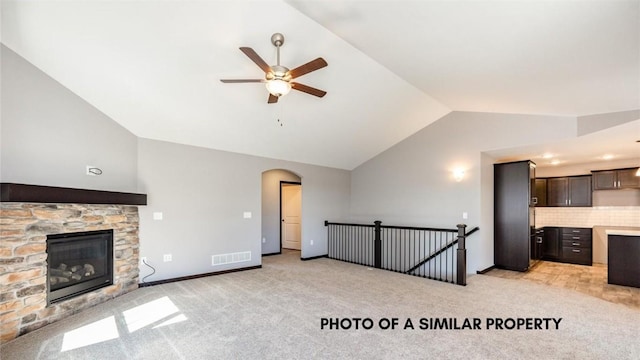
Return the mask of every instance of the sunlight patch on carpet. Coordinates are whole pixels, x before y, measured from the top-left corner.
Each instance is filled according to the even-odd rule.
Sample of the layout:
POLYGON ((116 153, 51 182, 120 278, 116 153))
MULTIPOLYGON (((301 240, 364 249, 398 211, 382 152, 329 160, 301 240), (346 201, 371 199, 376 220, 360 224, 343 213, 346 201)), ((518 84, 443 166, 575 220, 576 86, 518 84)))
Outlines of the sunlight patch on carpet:
POLYGON ((187 320, 187 318, 184 314, 180 314, 164 322, 153 327, 153 329, 154 329, 168 325, 169 325, 181 322, 187 320))
POLYGON ((118 338, 119 336, 114 316, 111 316, 106 318, 89 324, 65 333, 64 335, 61 352, 67 351, 102 342, 118 338))
POLYGON ((123 312, 123 313, 129 332, 132 333, 147 326, 162 320, 163 319, 180 311, 173 302, 166 296, 144 304, 123 312))

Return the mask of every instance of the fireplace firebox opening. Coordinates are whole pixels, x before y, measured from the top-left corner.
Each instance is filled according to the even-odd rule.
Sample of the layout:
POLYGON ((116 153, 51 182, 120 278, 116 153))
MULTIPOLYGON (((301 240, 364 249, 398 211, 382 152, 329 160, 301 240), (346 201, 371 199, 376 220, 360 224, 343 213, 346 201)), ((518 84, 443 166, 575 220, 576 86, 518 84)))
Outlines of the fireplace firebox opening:
POLYGON ((48 267, 47 278, 47 305, 61 301, 108 286, 113 284, 113 230, 94 231, 48 235, 47 240, 48 267))

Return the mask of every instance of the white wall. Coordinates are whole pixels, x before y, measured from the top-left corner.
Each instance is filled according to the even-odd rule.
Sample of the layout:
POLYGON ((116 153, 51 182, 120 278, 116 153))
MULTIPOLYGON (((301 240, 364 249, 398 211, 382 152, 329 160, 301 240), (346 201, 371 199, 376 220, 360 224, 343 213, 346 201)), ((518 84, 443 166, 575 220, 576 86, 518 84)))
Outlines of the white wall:
POLYGON ((543 139, 547 141, 576 137, 576 118, 569 117, 453 112, 401 142, 355 169, 352 173, 351 196, 351 216, 354 221, 370 222, 380 220, 387 224, 455 228, 456 224, 464 222, 470 226, 481 226, 481 231, 468 240, 468 271, 472 273, 493 265, 493 198, 492 194, 493 180, 492 158, 481 152, 534 144, 543 139), (452 170, 460 166, 466 170, 465 178, 460 182, 453 181, 452 170), (462 212, 468 212, 468 220, 462 219, 462 212))
MULTIPOLYGON (((327 219, 346 217, 348 213, 350 175, 348 171, 232 153, 147 139, 138 139, 140 192, 148 193, 148 206, 140 208, 140 253, 158 271, 146 281, 154 281, 261 264, 262 212, 261 195, 263 171, 274 169, 285 169, 300 175, 303 184, 302 215, 302 258, 327 254, 327 234, 323 222, 327 219), (248 251, 253 255, 250 262, 218 266, 211 266, 211 255, 248 251), (153 220, 153 212, 163 212, 163 220, 153 220), (172 254, 173 262, 163 262, 163 254, 172 254), (252 212, 252 219, 243 218, 243 212, 252 212)), ((141 275, 149 274, 150 270, 143 267, 141 275)))
POLYGON ((6 47, 1 45, 1 86, 0 181, 31 184, 129 192, 135 192, 137 184, 137 140, 135 136, 108 117, 6 47), (104 171, 100 176, 86 176, 86 165, 96 166, 104 171))

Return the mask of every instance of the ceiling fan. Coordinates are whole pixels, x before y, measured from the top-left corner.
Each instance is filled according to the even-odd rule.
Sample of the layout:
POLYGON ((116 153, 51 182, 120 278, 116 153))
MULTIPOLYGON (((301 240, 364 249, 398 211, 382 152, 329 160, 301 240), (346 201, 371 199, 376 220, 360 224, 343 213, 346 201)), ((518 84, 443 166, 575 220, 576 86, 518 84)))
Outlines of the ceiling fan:
POLYGON ((271 42, 277 49, 277 65, 269 66, 252 48, 246 47, 240 47, 240 50, 246 55, 265 72, 265 79, 221 79, 220 81, 224 83, 265 83, 269 92, 268 103, 276 103, 279 97, 287 94, 292 89, 307 93, 319 97, 326 95, 325 91, 292 81, 294 79, 311 72, 322 68, 328 65, 324 59, 320 57, 300 66, 290 70, 286 67, 280 65, 280 48, 284 42, 284 36, 280 33, 276 33, 271 36, 271 42))

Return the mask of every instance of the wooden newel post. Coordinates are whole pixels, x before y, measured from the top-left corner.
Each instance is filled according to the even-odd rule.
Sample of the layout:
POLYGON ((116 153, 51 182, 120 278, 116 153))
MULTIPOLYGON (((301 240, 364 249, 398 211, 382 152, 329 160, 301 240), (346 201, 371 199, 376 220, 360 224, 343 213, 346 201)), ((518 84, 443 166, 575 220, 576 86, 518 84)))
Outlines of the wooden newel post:
POLYGON ((465 242, 466 238, 466 224, 457 224, 458 232, 457 238, 458 242, 457 257, 457 279, 456 283, 459 285, 466 286, 466 277, 467 273, 466 258, 466 246, 465 242))
POLYGON ((381 268, 382 256, 381 251, 382 253, 381 232, 381 221, 374 221, 375 226, 374 233, 374 267, 377 268, 381 268))

